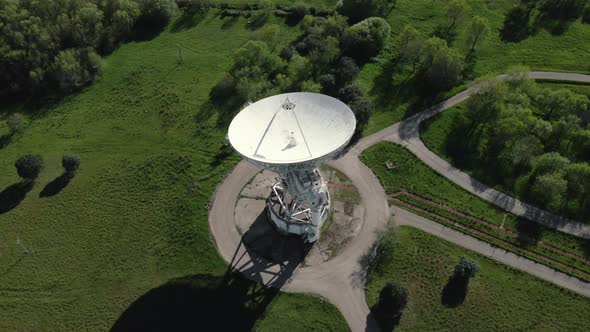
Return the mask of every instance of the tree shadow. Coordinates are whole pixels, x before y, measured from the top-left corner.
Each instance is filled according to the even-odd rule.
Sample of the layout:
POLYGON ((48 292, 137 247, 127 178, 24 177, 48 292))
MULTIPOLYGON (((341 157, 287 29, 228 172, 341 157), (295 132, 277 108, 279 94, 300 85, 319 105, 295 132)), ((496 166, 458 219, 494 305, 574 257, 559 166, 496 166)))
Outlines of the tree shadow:
POLYGON ((450 308, 455 308, 463 304, 467 296, 468 290, 469 279, 454 275, 448 278, 447 283, 443 289, 441 300, 441 302, 445 307, 450 308))
POLYGON ((183 10, 181 15, 172 23, 170 30, 172 32, 177 32, 189 29, 196 26, 202 22, 206 16, 206 11, 196 8, 187 7, 187 8, 183 10))
POLYGON ((229 17, 230 18, 225 18, 225 16, 221 16, 224 21, 221 27, 222 30, 226 30, 231 28, 239 21, 239 17, 235 16, 229 17))
POLYGON ((48 197, 53 196, 57 194, 66 187, 69 183, 74 177, 74 173, 68 173, 66 172, 56 178, 45 186, 41 192, 40 191, 39 197, 48 197))
POLYGON ((224 161, 230 156, 233 154, 233 150, 226 144, 223 144, 219 149, 216 155, 215 155, 210 163, 210 167, 215 167, 219 165, 224 161))
POLYGON ((4 189, 0 194, 0 214, 3 214, 13 209, 19 205, 23 201, 27 194, 33 187, 34 181, 30 180, 25 180, 18 183, 13 184, 4 189))
POLYGON ((14 135, 14 132, 12 131, 10 132, 5 134, 1 136, 0 137, 0 149, 4 148, 5 147, 9 144, 11 140, 14 135))
POLYGON ((366 332, 375 331, 375 328, 370 328, 371 324, 371 320, 373 319, 379 327, 381 331, 386 332, 394 331, 400 323, 403 312, 400 312, 394 315, 390 313, 386 313, 380 312, 380 308, 376 305, 371 306, 369 315, 367 318, 367 323, 366 332))
POLYGON ((518 219, 517 229, 518 233, 517 238, 519 245, 526 247, 536 245, 540 238, 542 234, 542 226, 536 222, 521 218, 518 219))
POLYGON ((579 243, 581 248, 582 248, 584 256, 586 259, 590 260, 590 239, 579 239, 579 243))

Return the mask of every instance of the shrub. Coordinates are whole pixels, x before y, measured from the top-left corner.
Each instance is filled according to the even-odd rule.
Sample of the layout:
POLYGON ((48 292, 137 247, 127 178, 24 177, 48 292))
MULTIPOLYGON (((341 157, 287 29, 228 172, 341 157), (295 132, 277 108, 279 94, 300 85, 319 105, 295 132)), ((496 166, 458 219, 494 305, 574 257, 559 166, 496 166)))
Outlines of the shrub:
POLYGON ((303 2, 296 2, 293 6, 293 16, 298 19, 301 19, 307 14, 308 10, 308 5, 303 2))
POLYGON ((360 98, 351 102, 349 105, 354 114, 357 121, 357 128, 363 129, 367 123, 374 110, 374 105, 370 101, 360 98))
POLYGON ((343 85, 352 82, 360 72, 360 69, 356 63, 352 58, 344 56, 340 60, 337 67, 336 72, 338 76, 339 85, 343 85))
POLYGON ((64 155, 62 159, 62 166, 64 169, 66 173, 73 173, 79 168, 80 164, 80 157, 78 156, 68 155, 64 155))
POLYGON ((375 17, 371 17, 360 22, 350 27, 346 32, 343 41, 348 53, 357 60, 364 61, 378 54, 383 49, 386 40, 389 36, 391 31, 391 27, 383 18, 375 17))
POLYGON ((289 61, 296 51, 295 50, 292 46, 287 46, 280 50, 279 56, 283 59, 289 61))
POLYGON ((343 0, 337 4, 337 11, 343 15, 348 17, 351 23, 355 23, 372 16, 380 16, 387 4, 385 0, 343 0))
POLYGON ((336 86, 336 80, 333 74, 325 74, 321 75, 318 79, 319 85, 320 83, 322 93, 329 94, 327 95, 331 95, 335 92, 336 86))
POLYGON ((22 115, 18 113, 14 113, 9 116, 6 121, 7 125, 9 128, 11 132, 15 132, 21 130, 24 124, 24 119, 22 115))
POLYGON ((353 84, 350 84, 340 89, 338 93, 339 97, 340 100, 347 104, 352 102, 362 97, 362 92, 359 87, 353 84))
POLYGON ((236 83, 234 79, 230 76, 226 75, 218 81, 216 85, 212 89, 210 93, 210 97, 214 102, 220 103, 230 98, 235 94, 236 90, 236 83))
POLYGON ((176 11, 177 7, 175 1, 171 0, 144 0, 140 2, 140 16, 138 21, 138 25, 142 27, 162 27, 169 23, 176 11))
POLYGON ((459 277, 465 279, 471 278, 475 276, 479 271, 479 267, 476 262, 462 256, 457 264, 454 268, 453 274, 455 277, 459 277))
POLYGON ((18 175, 22 178, 31 180, 37 178, 39 174, 43 167, 43 158, 39 155, 26 154, 15 161, 15 166, 17 170, 18 175))

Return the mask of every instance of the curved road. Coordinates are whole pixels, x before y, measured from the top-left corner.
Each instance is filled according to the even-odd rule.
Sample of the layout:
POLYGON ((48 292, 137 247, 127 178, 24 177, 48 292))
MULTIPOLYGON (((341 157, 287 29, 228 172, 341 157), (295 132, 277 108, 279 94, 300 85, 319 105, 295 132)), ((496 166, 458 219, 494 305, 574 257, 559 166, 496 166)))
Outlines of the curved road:
MULTIPOLYGON (((375 331, 379 330, 371 315, 365 300, 364 287, 364 258, 375 241, 378 231, 384 228, 390 217, 390 213, 386 195, 376 176, 358 158, 359 154, 368 147, 382 140, 388 140, 404 145, 426 163, 438 172, 469 191, 495 204, 508 207, 510 211, 566 232, 585 237, 590 237, 590 231, 587 226, 546 213, 534 217, 518 209, 541 211, 487 187, 454 168, 426 148, 419 138, 419 126, 422 121, 466 99, 478 89, 478 84, 444 102, 361 140, 340 159, 332 161, 330 165, 346 174, 358 189, 365 207, 364 225, 358 235, 333 259, 320 265, 308 266, 285 263, 275 264, 257 256, 244 246, 235 224, 235 206, 240 191, 260 169, 244 161, 240 162, 218 187, 209 216, 211 231, 220 254, 230 264, 230 268, 238 270, 250 279, 269 286, 279 287, 286 291, 316 293, 328 299, 339 308, 353 331, 375 331)), ((487 244, 401 209, 392 208, 397 224, 410 225, 490 257, 586 296, 590 296, 590 285, 516 255, 493 248, 487 244)), ((532 72, 531 77, 536 78, 590 82, 590 75, 538 72, 532 72)))

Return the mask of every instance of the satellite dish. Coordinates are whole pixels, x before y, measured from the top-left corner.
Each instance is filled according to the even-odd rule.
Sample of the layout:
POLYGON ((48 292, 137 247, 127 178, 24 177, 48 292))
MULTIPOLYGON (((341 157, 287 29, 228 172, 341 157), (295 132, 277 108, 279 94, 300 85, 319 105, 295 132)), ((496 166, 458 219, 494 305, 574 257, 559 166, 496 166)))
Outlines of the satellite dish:
POLYGON ((281 232, 302 235, 306 241, 313 242, 319 239, 319 229, 328 216, 329 208, 329 195, 326 184, 316 168, 322 163, 333 158, 348 144, 355 130, 356 120, 350 108, 338 99, 318 93, 298 92, 277 95, 266 98, 249 105, 236 115, 229 126, 228 139, 233 148, 246 159, 259 166, 279 173, 282 180, 273 186, 267 204, 270 218, 281 232))

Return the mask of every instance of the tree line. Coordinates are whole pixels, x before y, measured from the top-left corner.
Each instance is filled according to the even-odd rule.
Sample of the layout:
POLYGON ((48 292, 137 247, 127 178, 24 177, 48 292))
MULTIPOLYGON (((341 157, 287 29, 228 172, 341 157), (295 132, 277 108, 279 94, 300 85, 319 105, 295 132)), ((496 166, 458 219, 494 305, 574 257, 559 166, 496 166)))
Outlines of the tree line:
POLYGON ((0 96, 20 96, 50 92, 65 93, 74 91, 94 80, 100 68, 100 55, 109 53, 122 42, 134 36, 163 28, 171 19, 177 6, 173 0, 52 0, 34 1, 0 0, 0 96))
POLYGON ((507 81, 495 80, 484 85, 467 103, 467 110, 455 119, 447 146, 450 157, 459 165, 476 171, 476 175, 492 183, 496 183, 530 201, 550 210, 585 219, 590 213, 590 101, 588 97, 563 88, 559 89, 543 88, 531 80, 526 79, 526 72, 518 71, 509 75, 507 81))

